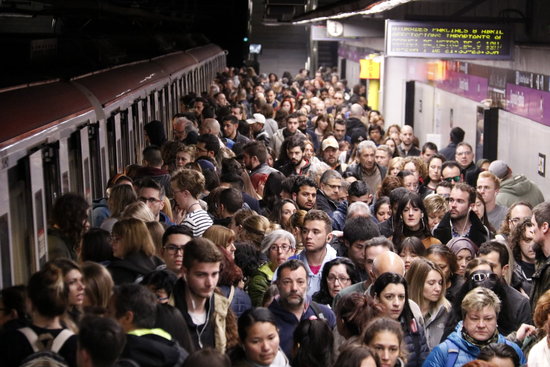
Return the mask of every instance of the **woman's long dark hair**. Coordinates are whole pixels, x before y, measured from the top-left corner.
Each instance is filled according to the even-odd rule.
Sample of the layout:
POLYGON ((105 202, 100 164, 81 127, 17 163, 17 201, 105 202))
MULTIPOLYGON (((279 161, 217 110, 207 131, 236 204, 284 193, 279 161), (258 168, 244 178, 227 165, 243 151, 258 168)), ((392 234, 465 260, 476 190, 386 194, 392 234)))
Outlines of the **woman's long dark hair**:
POLYGON ((333 349, 334 339, 333 334, 326 321, 318 319, 307 319, 300 322, 294 332, 294 357, 291 364, 294 367, 331 367, 333 363, 333 349))
POLYGON ((428 215, 422 199, 418 193, 408 192, 399 200, 397 211, 392 213, 394 234, 393 235, 393 242, 396 248, 397 253, 401 252, 401 243, 405 237, 409 237, 414 235, 420 238, 421 240, 431 236, 428 221, 428 215), (420 209, 422 213, 422 216, 420 220, 421 227, 419 231, 414 232, 405 226, 403 219, 403 211, 409 202, 412 207, 420 209))
POLYGON ((382 291, 390 284, 403 284, 405 291, 405 298, 404 307, 399 319, 406 332, 411 332, 411 324, 414 318, 413 314, 408 301, 408 286, 406 281, 404 277, 396 273, 388 272, 389 273, 384 273, 378 277, 372 285, 370 291, 371 297, 380 297, 382 291))
POLYGON ((352 261, 347 258, 340 257, 332 260, 328 262, 323 266, 320 290, 313 295, 312 299, 316 302, 323 304, 332 305, 333 297, 330 296, 328 288, 328 276, 330 271, 334 266, 339 265, 343 265, 346 267, 346 271, 348 275, 351 280, 351 284, 354 284, 360 281, 360 277, 358 272, 355 266, 352 261))
POLYGON ((68 193, 61 196, 56 200, 52 210, 52 225, 55 226, 60 233, 63 239, 67 242, 66 244, 69 249, 75 249, 80 245, 80 241, 85 229, 85 222, 87 222, 89 205, 85 198, 78 194, 68 193))

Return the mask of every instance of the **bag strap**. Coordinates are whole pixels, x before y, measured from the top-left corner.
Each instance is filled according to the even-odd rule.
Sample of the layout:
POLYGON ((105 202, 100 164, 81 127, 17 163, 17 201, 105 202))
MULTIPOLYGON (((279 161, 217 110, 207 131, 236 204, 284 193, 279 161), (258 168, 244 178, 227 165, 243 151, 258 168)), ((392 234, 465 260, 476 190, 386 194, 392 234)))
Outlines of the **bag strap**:
POLYGON ((71 331, 67 329, 63 329, 57 336, 53 341, 51 348, 51 351, 55 353, 59 353, 59 351, 63 346, 66 341, 72 336, 75 334, 71 331))
POLYGON ((454 342, 451 341, 447 339, 446 338, 445 343, 447 346, 447 352, 448 356, 447 358, 445 367, 453 367, 456 362, 458 358, 459 351, 454 342))
POLYGON ((26 337, 33 350, 33 354, 41 350, 37 347, 38 335, 29 327, 24 327, 17 330, 20 332, 26 337))
POLYGON ((322 320, 326 320, 326 318, 322 311, 317 302, 313 301, 311 301, 310 305, 317 317, 322 320))
MULTIPOLYGON (((67 329, 63 329, 53 340, 50 350, 55 353, 58 353, 61 348, 62 348, 64 344, 74 333, 67 329)), ((25 327, 23 328, 17 329, 26 337, 32 348, 34 353, 40 352, 43 348, 39 348, 38 341, 39 337, 33 329, 29 327, 25 327)))
POLYGON ((229 293, 227 297, 227 298, 231 304, 235 294, 235 290, 236 291, 234 286, 231 286, 230 289, 229 293))

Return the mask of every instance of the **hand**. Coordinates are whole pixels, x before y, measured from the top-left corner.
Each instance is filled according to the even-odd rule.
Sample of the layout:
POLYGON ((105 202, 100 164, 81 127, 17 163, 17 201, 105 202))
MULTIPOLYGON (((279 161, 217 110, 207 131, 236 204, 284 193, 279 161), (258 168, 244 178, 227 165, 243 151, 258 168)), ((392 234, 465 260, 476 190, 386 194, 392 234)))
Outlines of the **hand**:
POLYGON ((516 336, 517 340, 523 342, 524 338, 535 333, 537 329, 533 326, 528 324, 522 324, 518 330, 517 329, 516 336))
POLYGON ((185 211, 178 206, 176 205, 173 209, 173 211, 174 223, 178 224, 178 225, 182 223, 182 222, 185 217, 185 211))

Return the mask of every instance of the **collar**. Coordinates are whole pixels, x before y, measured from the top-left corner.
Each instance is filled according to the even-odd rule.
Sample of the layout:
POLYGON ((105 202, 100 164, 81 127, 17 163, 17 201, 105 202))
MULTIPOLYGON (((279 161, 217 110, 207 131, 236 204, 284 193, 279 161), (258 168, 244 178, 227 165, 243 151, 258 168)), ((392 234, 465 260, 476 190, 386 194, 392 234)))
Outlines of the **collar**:
POLYGON ((159 336, 168 340, 172 340, 172 339, 171 335, 162 329, 158 328, 154 328, 152 329, 136 329, 129 332, 127 334, 136 336, 140 337, 146 335, 155 335, 159 336))

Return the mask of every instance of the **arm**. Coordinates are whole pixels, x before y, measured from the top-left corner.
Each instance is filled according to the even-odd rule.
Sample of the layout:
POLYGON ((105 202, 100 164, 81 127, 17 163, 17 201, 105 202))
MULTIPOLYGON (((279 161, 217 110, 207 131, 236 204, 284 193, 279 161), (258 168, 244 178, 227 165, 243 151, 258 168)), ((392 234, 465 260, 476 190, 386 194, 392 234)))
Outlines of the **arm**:
POLYGON ((447 358, 447 352, 443 351, 444 347, 444 343, 442 343, 434 348, 422 365, 422 367, 444 367, 446 366, 447 358))

